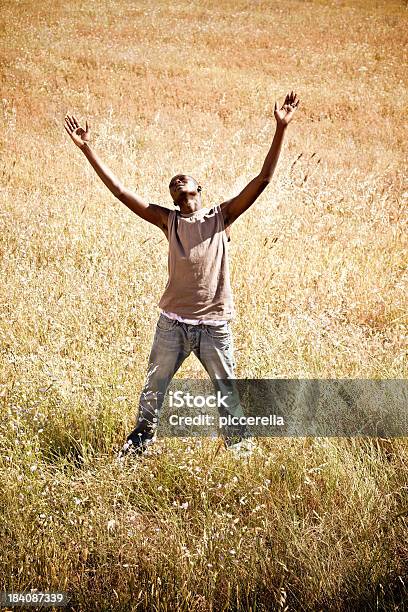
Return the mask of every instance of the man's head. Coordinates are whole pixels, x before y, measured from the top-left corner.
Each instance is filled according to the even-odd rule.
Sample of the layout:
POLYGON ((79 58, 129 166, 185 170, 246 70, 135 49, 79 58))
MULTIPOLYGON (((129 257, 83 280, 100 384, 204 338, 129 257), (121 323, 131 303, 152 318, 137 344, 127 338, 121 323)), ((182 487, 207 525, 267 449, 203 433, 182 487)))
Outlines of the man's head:
POLYGON ((201 200, 201 187, 193 177, 183 174, 176 174, 171 180, 169 184, 169 188, 171 196, 175 205, 179 205, 187 200, 189 196, 196 197, 201 200))

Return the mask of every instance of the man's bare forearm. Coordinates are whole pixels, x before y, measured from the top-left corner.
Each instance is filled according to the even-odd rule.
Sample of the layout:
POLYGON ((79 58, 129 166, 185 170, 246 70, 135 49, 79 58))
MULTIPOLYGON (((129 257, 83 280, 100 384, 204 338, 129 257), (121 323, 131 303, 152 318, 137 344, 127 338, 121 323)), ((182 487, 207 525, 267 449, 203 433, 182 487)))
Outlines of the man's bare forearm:
POLYGON ((269 151, 264 162, 261 172, 259 173, 259 177, 263 180, 268 182, 271 180, 278 161, 282 147, 284 137, 287 127, 283 127, 279 125, 277 125, 274 137, 269 151))
POLYGON ((84 145, 80 147, 86 157, 98 175, 111 192, 116 197, 120 194, 123 187, 122 183, 119 180, 112 172, 107 165, 103 163, 96 153, 92 150, 89 144, 85 143, 84 145))

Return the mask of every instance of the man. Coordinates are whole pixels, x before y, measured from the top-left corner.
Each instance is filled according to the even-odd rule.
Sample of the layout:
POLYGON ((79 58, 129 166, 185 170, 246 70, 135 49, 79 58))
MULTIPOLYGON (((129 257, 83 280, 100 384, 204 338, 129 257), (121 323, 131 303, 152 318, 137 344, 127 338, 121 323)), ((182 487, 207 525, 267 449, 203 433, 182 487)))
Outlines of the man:
MULTIPOLYGON (((164 233, 169 243, 168 267, 169 279, 159 303, 161 310, 149 359, 146 381, 140 397, 138 421, 135 428, 129 435, 119 455, 120 459, 131 453, 142 454, 155 439, 161 409, 168 386, 186 357, 193 351, 208 373, 216 388, 226 400, 218 409, 220 415, 240 418, 243 414, 235 384, 235 368, 233 340, 229 322, 235 315, 235 311, 230 284, 227 241, 232 223, 251 206, 271 181, 280 153, 285 132, 299 104, 298 96, 292 91, 286 97, 281 109, 275 101, 274 114, 277 124, 272 144, 259 174, 236 196, 210 209, 203 207, 201 196, 202 187, 193 177, 180 173, 171 179, 169 189, 174 204, 180 210, 171 210, 159 205, 145 202, 140 196, 125 188, 89 146, 89 128, 82 129, 74 116, 66 115, 64 127, 76 145, 81 149, 100 178, 113 194, 137 215, 160 228, 164 233)), ((253 445, 244 426, 227 428, 223 432, 225 447, 237 453, 252 450, 253 445)))

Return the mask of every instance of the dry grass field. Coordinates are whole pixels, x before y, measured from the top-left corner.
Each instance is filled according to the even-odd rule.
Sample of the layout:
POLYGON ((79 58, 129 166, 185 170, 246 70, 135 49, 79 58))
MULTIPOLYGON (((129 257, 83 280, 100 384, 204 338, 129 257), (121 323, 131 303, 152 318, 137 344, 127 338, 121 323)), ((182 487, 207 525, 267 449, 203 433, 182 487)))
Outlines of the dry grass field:
MULTIPOLYGON (((114 456, 134 422, 158 312, 157 304, 167 279, 167 243, 161 231, 140 219, 111 195, 62 127, 66 111, 90 125, 92 147, 124 184, 152 202, 172 207, 167 183, 176 172, 188 173, 202 182, 204 205, 211 206, 233 196, 260 170, 276 129, 272 106, 293 88, 302 102, 289 128, 274 179, 250 210, 231 226, 230 264, 237 315, 233 325, 238 378, 407 378, 408 196, 407 171, 407 3, 400 0, 178 1, 80 0, 0 0, 1 151, 0 230, 0 506, 0 590, 62 590, 72 593, 71 610, 240 611, 404 610, 408 579, 408 445, 406 439, 287 438, 258 440, 262 451, 246 462, 234 460, 212 440, 161 440, 153 454, 120 469, 114 456)), ((177 374, 178 378, 207 376, 192 355, 177 374)))

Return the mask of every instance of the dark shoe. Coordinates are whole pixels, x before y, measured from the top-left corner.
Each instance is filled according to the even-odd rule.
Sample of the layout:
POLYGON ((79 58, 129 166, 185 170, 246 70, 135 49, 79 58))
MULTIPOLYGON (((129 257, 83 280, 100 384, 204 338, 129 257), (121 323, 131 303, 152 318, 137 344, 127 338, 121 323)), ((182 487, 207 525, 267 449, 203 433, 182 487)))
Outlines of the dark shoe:
POLYGON ((129 436, 118 454, 117 459, 119 462, 123 462, 126 457, 133 456, 140 456, 144 454, 148 449, 156 440, 156 436, 148 438, 142 434, 138 434, 133 436, 129 436))

